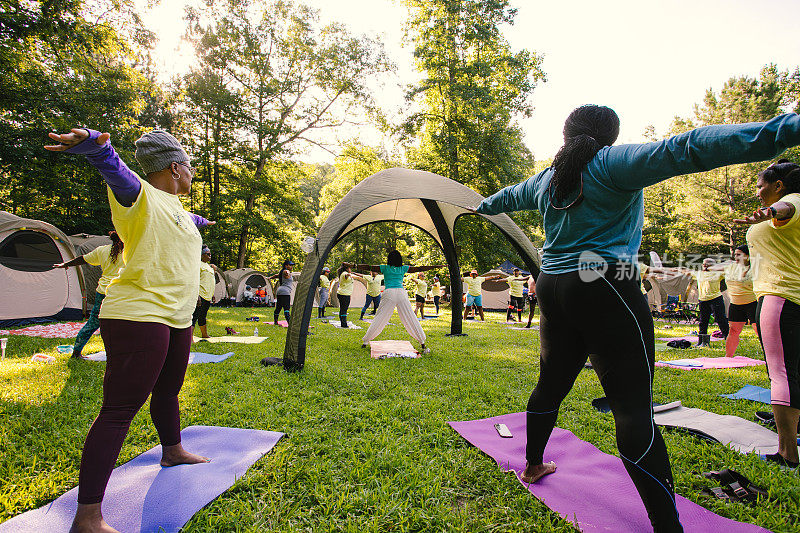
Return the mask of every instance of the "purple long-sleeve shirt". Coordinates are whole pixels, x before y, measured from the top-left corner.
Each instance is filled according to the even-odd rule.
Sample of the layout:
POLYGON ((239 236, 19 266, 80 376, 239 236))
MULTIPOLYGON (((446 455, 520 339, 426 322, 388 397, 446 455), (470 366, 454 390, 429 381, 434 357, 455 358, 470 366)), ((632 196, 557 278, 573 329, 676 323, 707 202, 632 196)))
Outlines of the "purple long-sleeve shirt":
MULTIPOLYGON (((95 141, 102 133, 91 129, 86 129, 90 136, 80 143, 66 150, 67 153, 80 154, 85 155, 89 161, 101 174, 117 200, 123 206, 130 207, 136 200, 141 189, 141 183, 139 178, 121 159, 109 142, 100 145, 95 141)), ((202 216, 189 213, 198 228, 205 228, 210 222, 202 216)))

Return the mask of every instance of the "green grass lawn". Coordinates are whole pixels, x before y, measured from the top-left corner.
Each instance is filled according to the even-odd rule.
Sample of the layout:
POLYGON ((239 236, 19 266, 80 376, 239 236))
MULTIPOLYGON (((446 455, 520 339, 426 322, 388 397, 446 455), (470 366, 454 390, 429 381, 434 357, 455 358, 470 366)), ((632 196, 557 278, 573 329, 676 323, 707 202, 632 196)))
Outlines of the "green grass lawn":
MULTIPOLYGON (((277 367, 265 368, 258 363, 263 356, 282 356, 286 329, 258 323, 260 333, 269 339, 260 345, 222 344, 194 345, 195 350, 215 353, 236 352, 224 363, 190 365, 181 395, 182 426, 201 424, 283 431, 287 436, 242 479, 188 522, 187 531, 573 531, 572 526, 540 503, 516 480, 448 427, 447 420, 468 420, 524 410, 538 375, 539 332, 508 330, 502 314, 489 313, 485 323, 465 322, 466 337, 448 338, 450 314, 423 323, 433 353, 420 359, 372 360, 359 343, 364 331, 337 329, 313 319, 304 372, 290 374, 277 367)), ((100 406, 104 363, 73 361, 54 348, 71 341, 10 336, 6 359, 0 365, 0 521, 48 502, 77 484, 81 449, 85 435, 100 406), (35 351, 55 355, 58 361, 52 364, 27 362, 35 351)), ((783 532, 800 530, 800 476, 758 459, 672 431, 665 431, 678 493, 724 516, 783 532), (699 474, 724 467, 736 469, 769 491, 770 499, 754 505, 723 503, 700 494, 702 488, 716 485, 699 474)), ((769 387, 765 367, 692 371, 656 368, 654 401, 681 400, 685 405, 750 419, 764 404, 718 397, 748 384, 769 387)), ((603 394, 594 372, 583 370, 560 412, 558 424, 607 453, 616 454, 612 417, 593 410, 589 401, 603 394)), ((135 418, 118 460, 121 464, 159 443, 146 406, 135 418)), ((221 336, 228 325, 249 336, 255 326, 243 318, 263 310, 211 308, 208 331, 221 336)), ((724 355, 722 342, 716 348, 690 351, 670 350, 657 353, 658 359, 724 355)), ((739 354, 763 359, 752 330, 744 332, 739 354)), ((396 315, 381 338, 408 339, 396 315)), ((657 329, 656 337, 688 333, 692 326, 657 329)), ((97 335, 83 351, 87 354, 103 348, 97 335)))

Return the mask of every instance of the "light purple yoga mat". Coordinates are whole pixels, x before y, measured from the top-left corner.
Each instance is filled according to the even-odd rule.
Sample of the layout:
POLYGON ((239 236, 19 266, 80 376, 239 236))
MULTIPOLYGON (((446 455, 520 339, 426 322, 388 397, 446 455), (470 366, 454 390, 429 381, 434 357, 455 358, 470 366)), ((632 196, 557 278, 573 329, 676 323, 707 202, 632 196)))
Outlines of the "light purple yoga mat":
MULTIPOLYGON (((212 458, 210 463, 160 468, 161 446, 157 446, 113 470, 102 507, 104 518, 110 525, 123 533, 146 532, 177 532, 192 516, 234 484, 236 480, 244 475, 250 466, 273 448, 284 433, 247 429, 207 426, 189 426, 181 432, 182 442, 187 450, 212 458)), ((69 530, 77 505, 77 486, 46 506, 26 512, 0 524, 0 533, 42 532, 65 532, 69 530)))
MULTIPOLYGON (((628 532, 653 531, 644 506, 620 459, 604 453, 566 430, 555 428, 544 452, 544 461, 555 461, 558 469, 554 474, 546 476, 534 484, 529 485, 520 481, 535 496, 551 509, 584 532, 628 532)), ((505 470, 514 470, 518 479, 525 466, 526 418, 524 412, 471 421, 448 423, 469 442, 490 456, 505 470), (494 427, 494 423, 504 423, 512 433, 512 438, 501 438, 494 427)), ((686 532, 700 532, 723 531, 727 533, 749 533, 770 531, 761 527, 724 518, 678 495, 677 504, 681 522, 686 532)))
POLYGON ((678 368, 686 370, 703 369, 723 369, 765 365, 765 361, 750 358, 743 356, 737 356, 733 357, 698 357, 691 360, 697 363, 701 363, 701 366, 674 365, 670 365, 668 361, 663 362, 657 361, 654 366, 678 368))

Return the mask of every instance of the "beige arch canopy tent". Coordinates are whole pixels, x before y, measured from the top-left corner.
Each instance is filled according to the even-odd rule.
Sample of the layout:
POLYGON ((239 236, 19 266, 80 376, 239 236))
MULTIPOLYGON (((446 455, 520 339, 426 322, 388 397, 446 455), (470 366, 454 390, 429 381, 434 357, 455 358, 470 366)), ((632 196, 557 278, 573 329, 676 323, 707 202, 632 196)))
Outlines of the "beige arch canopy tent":
MULTIPOLYGON (((461 215, 473 214, 468 208, 477 205, 484 199, 481 195, 460 183, 432 173, 402 168, 391 168, 376 173, 355 186, 337 205, 319 230, 313 250, 306 257, 293 304, 282 362, 286 370, 300 370, 304 366, 307 335, 315 294, 322 268, 332 248, 347 234, 361 227, 375 222, 396 221, 416 226, 431 236, 441 248, 446 259, 452 284, 453 306, 450 335, 462 335, 462 297, 461 275, 454 239, 454 224, 461 215)), ((536 275, 539 271, 538 255, 532 243, 517 225, 505 214, 491 216, 479 215, 493 224, 512 244, 524 262, 527 269, 536 275)), ((281 361, 272 359, 264 359, 265 365, 281 361)))
POLYGON ((22 218, 8 212, 0 211, 0 326, 19 326, 31 323, 58 320, 73 320, 82 318, 83 278, 79 268, 53 269, 51 265, 71 260, 77 256, 67 236, 55 226, 42 221, 22 218))
POLYGON ((225 271, 224 274, 227 286, 227 292, 229 296, 235 299, 236 303, 242 302, 243 297, 243 293, 248 284, 254 291, 259 285, 264 288, 269 298, 274 298, 271 283, 269 279, 269 275, 263 272, 249 268, 242 268, 225 271))

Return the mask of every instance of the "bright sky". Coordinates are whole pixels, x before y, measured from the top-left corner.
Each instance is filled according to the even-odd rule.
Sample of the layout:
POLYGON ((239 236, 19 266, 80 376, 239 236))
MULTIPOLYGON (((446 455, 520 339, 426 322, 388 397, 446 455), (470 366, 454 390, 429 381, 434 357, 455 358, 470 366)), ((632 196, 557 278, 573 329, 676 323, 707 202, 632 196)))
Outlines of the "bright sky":
MULTIPOLYGON (((799 0, 645 0, 563 0, 559 1, 511 0, 518 9, 515 25, 503 30, 514 51, 524 48, 544 55, 543 67, 548 81, 539 85, 533 94, 534 116, 521 122, 527 144, 538 160, 552 157, 560 146, 563 121, 573 108, 588 103, 608 105, 619 113, 622 124, 619 142, 641 142, 644 129, 652 124, 659 134, 666 132, 674 115, 691 116, 694 104, 701 101, 707 88, 719 90, 729 77, 737 75, 757 76, 762 66, 773 61, 782 70, 800 65, 800 32, 796 31, 800 12, 799 0)), ((403 84, 416 79, 410 48, 401 45, 406 9, 400 2, 391 0, 316 0, 311 4, 320 9, 322 20, 343 22, 355 33, 381 38, 391 59, 398 65, 398 71, 381 93, 379 104, 391 115, 403 107, 403 84)), ((170 0, 145 13, 145 22, 161 39, 155 58, 163 65, 166 80, 172 73, 185 73, 192 59, 191 49, 180 41, 183 4, 191 0, 170 0)), ((381 142, 375 135, 366 134, 365 142, 381 142)), ((310 157, 317 160, 331 157, 311 152, 310 157)), ((343 132, 344 139, 359 132, 343 132)), ((143 6, 147 0, 136 0, 143 6)))

